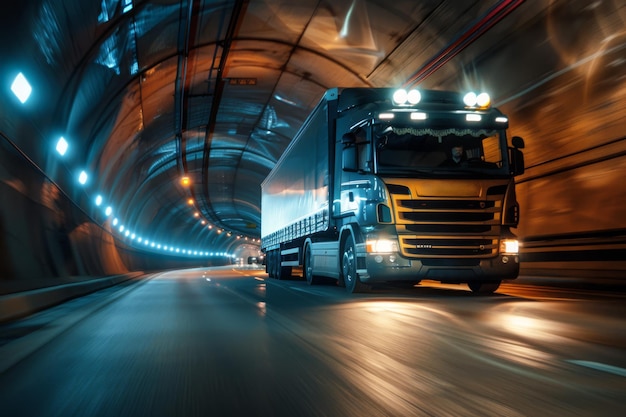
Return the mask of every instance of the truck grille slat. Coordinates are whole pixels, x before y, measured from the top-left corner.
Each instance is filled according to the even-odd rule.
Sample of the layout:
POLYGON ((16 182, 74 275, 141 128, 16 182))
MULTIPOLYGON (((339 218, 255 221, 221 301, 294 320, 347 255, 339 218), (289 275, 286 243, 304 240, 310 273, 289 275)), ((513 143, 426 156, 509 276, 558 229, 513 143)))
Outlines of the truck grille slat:
POLYGON ((477 259, 491 257, 497 255, 499 248, 500 227, 503 195, 492 191, 506 192, 506 186, 497 188, 492 187, 484 199, 438 199, 420 198, 410 199, 410 195, 395 193, 391 194, 396 211, 397 227, 402 255, 409 257, 437 260, 438 259, 477 259))

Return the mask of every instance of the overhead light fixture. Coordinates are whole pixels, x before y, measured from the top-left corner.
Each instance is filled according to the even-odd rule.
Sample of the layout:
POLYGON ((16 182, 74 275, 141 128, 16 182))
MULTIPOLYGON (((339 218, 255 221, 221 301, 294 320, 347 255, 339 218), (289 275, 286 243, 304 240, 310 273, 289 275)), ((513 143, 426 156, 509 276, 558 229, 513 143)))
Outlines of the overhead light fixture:
POLYGON ((20 72, 16 77, 13 82, 11 86, 11 90, 23 105, 29 98, 32 91, 32 87, 31 86, 23 74, 20 72))
POLYGON ((62 157, 66 153, 69 146, 69 144, 68 143, 64 137, 60 137, 56 145, 56 150, 62 157))
POLYGON ((186 187, 190 186, 191 182, 190 178, 187 176, 183 176, 180 181, 181 185, 186 187))
POLYGON ((111 215, 112 213, 112 208, 113 207, 109 206, 105 209, 105 214, 107 217, 111 215))
POLYGON ((85 185, 88 179, 88 175, 84 170, 80 172, 78 180, 81 185, 85 185))
POLYGON ((100 206, 102 204, 103 200, 102 196, 101 195, 97 195, 95 199, 95 202, 96 206, 100 206))

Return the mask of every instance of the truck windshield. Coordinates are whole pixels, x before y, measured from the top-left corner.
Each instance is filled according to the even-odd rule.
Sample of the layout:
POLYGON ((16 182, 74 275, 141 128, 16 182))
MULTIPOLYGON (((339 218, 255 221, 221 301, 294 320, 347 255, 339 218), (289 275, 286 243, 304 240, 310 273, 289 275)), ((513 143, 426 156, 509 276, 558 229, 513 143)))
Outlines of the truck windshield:
POLYGON ((374 137, 376 153, 376 169, 379 174, 398 174, 412 172, 433 175, 464 175, 468 173, 482 175, 507 175, 506 156, 506 139, 504 130, 458 128, 437 129, 390 125, 379 125, 374 127, 374 137))

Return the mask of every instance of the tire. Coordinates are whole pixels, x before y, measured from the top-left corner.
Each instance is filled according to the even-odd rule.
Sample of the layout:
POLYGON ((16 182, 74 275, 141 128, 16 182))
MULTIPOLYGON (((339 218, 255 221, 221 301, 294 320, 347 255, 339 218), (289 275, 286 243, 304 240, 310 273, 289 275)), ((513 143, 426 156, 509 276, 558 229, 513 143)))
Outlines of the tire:
POLYGON ((494 293, 499 287, 502 281, 489 281, 487 282, 468 282, 468 286, 473 293, 478 294, 485 294, 485 295, 494 293))
POLYGON ((312 263, 312 254, 310 245, 307 244, 304 251, 303 274, 306 280, 309 285, 316 285, 320 283, 319 277, 314 276, 312 270, 313 272, 312 263))
POLYGON ((270 262, 270 276, 271 278, 280 279, 279 272, 280 274, 280 254, 279 250, 273 250, 272 252, 271 250, 271 255, 269 260, 270 262))
POLYGON ((268 251, 266 255, 266 272, 268 273, 268 277, 271 278, 275 278, 274 261, 274 251, 268 251))
POLYGON ((341 263, 341 278, 345 285, 346 291, 350 293, 366 292, 370 288, 361 282, 356 271, 356 254, 354 240, 350 234, 346 240, 343 247, 341 263))
POLYGON ((278 280, 282 280, 289 279, 292 273, 292 267, 288 266, 282 266, 281 263, 282 261, 281 250, 279 249, 275 251, 275 276, 278 280))
POLYGON ((288 267, 280 266, 280 264, 279 264, 277 269, 278 269, 277 279, 279 280, 283 280, 290 279, 292 275, 292 267, 288 267))

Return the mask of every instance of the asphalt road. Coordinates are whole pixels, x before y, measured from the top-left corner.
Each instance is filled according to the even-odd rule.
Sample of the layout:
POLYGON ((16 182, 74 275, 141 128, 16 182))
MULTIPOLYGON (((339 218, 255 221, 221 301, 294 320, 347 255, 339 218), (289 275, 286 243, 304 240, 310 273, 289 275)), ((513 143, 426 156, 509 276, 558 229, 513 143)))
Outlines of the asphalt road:
POLYGON ((26 319, 0 327, 0 416, 15 416, 347 416, 626 416, 626 296, 622 293, 504 284, 494 296, 473 296, 465 286, 421 285, 411 289, 379 288, 368 294, 350 295, 336 285, 309 286, 302 280, 270 280, 261 269, 188 269, 157 274, 76 299, 26 319))

